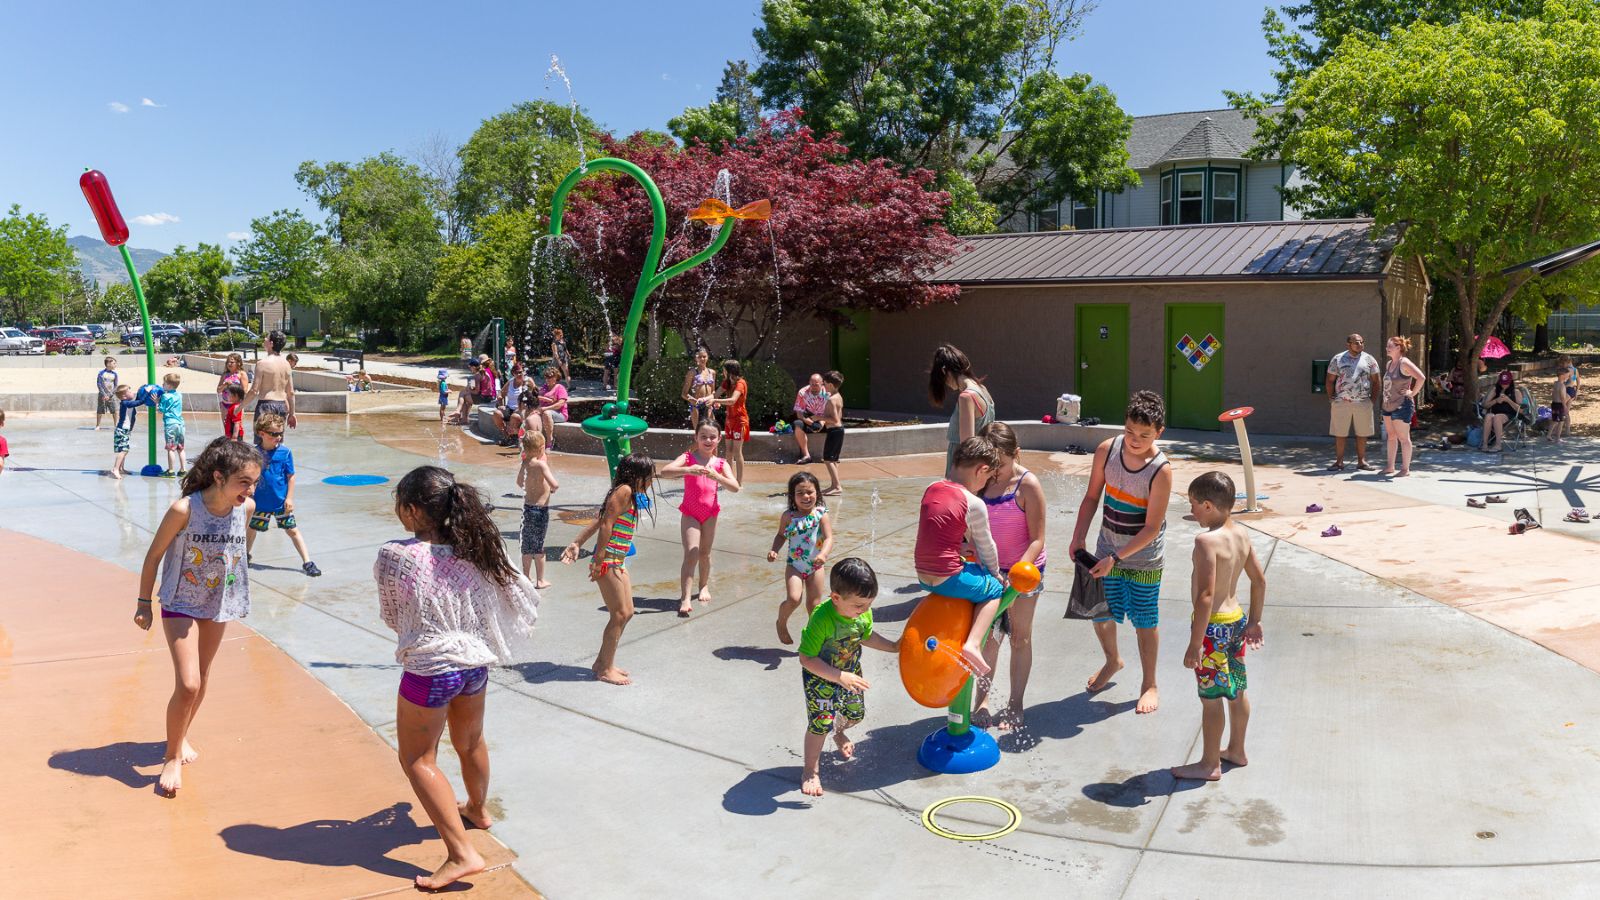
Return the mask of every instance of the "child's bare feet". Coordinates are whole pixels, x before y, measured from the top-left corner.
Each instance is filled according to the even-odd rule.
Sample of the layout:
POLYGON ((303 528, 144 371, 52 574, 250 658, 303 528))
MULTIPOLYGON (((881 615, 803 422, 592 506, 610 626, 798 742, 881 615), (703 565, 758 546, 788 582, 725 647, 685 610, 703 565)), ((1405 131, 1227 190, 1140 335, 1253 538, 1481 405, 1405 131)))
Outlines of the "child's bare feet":
POLYGON ((987 729, 994 723, 994 718, 989 709, 985 706, 980 708, 972 713, 971 718, 971 725, 977 727, 987 729))
POLYGON ((1242 750, 1238 751, 1234 751, 1230 749, 1224 749, 1220 755, 1222 761, 1237 767, 1242 767, 1247 766, 1248 762, 1246 754, 1242 750))
POLYGON ((157 792, 167 796, 175 796, 181 786, 181 774, 182 760, 175 758, 166 760, 158 779, 157 792))
POLYGON ((839 496, 843 493, 842 488, 835 486, 827 489, 822 492, 822 496, 839 496))
POLYGON ((1220 780, 1222 773, 1220 763, 1216 765, 1210 765, 1202 761, 1182 766, 1172 767, 1170 771, 1174 778, 1213 781, 1220 780))
POLYGON ((1009 705, 1001 714, 996 725, 998 731, 1021 731, 1024 727, 1024 717, 1021 708, 1014 705, 1009 705))
POLYGON ((1157 710, 1159 705, 1159 698, 1157 689, 1155 685, 1150 685, 1143 688, 1135 708, 1135 712, 1140 714, 1151 713, 1157 710))
POLYGON ((992 669, 984 658, 980 647, 968 645, 962 645, 961 655, 971 669, 978 675, 988 675, 992 669))
POLYGON ((415 882, 418 887, 430 890, 436 890, 447 886, 464 877, 483 871, 485 864, 480 854, 469 848, 467 854, 461 859, 447 858, 444 864, 430 876, 417 876, 415 882))
POLYGON ((613 666, 612 668, 602 671, 595 672, 596 679, 603 682, 616 685, 630 685, 631 681, 627 673, 613 666))
POLYGON ((692 600, 686 596, 680 600, 680 605, 677 611, 678 618, 686 618, 690 616, 692 611, 692 600))
POLYGON ((494 823, 492 818, 484 807, 473 807, 467 804, 458 804, 458 811, 464 823, 470 828, 485 830, 490 829, 494 823))
POLYGON ((846 760, 854 759, 855 746, 853 742, 844 731, 836 731, 834 735, 834 740, 841 756, 846 760))
POLYGON ((1122 660, 1118 659, 1107 663, 1086 683, 1086 691, 1091 694, 1106 690, 1115 674, 1123 668, 1122 660))
POLYGON ((792 645, 794 641, 788 627, 787 621, 781 618, 777 623, 777 634, 781 643, 787 645, 792 645))
POLYGON ((116 469, 114 469, 109 472, 109 476, 114 479, 120 480, 124 477, 121 471, 116 469))
POLYGON ((186 765, 195 762, 198 757, 198 753, 186 739, 182 743, 180 751, 180 759, 182 763, 186 765))
POLYGON ((818 797, 823 796, 823 790, 820 782, 820 778, 818 772, 809 772, 804 775, 801 787, 802 793, 809 796, 818 797))
POLYGON ((552 586, 552 582, 545 580, 537 581, 535 587, 540 590, 544 590, 549 588, 552 586))
POLYGON ((713 599, 708 586, 704 586, 699 589, 698 600, 703 605, 711 603, 713 599))

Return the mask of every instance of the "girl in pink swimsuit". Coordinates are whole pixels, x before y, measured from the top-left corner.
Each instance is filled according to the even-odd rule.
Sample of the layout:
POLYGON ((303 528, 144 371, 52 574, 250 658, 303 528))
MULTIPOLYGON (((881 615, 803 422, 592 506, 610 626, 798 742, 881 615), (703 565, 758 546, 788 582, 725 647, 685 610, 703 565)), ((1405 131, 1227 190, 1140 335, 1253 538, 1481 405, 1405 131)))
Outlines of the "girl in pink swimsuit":
POLYGON ((659 473, 660 478, 684 478, 684 493, 678 509, 681 513, 680 530, 683 548, 683 560, 680 572, 681 595, 678 616, 687 618, 692 610, 692 600, 696 595, 701 604, 712 602, 708 584, 711 570, 711 557, 720 505, 718 493, 721 486, 737 493, 740 483, 729 473, 726 461, 714 454, 722 432, 715 421, 708 416, 696 427, 694 447, 682 456, 663 467, 659 473), (698 569, 698 595, 691 593, 691 584, 698 569))
MULTIPOLYGON (((1022 559, 1030 559, 1042 573, 1046 567, 1045 534, 1045 497, 1039 478, 1019 462, 1019 446, 1013 430, 1003 422, 993 422, 979 432, 993 444, 1001 460, 993 479, 980 495, 986 505, 1000 565, 1003 572, 1022 559)), ((1001 633, 1010 636, 1010 699, 997 724, 1000 730, 1018 729, 1023 725, 1023 699, 1031 670, 1033 622, 1036 605, 1043 585, 1028 594, 1019 594, 988 637, 982 652, 991 669, 997 664, 1001 633)), ((980 680, 974 699, 973 723, 986 728, 994 719, 989 707, 986 683, 980 680)))

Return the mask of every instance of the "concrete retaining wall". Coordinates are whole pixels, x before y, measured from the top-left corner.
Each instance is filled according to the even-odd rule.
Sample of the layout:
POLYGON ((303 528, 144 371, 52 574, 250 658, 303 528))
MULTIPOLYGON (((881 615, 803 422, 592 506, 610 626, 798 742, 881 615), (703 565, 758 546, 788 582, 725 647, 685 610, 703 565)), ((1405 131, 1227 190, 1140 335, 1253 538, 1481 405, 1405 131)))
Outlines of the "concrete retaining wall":
MULTIPOLYGON (((871 458, 946 452, 946 424, 849 429, 846 436, 843 455, 847 459, 871 458)), ((1012 421, 1007 423, 1013 428, 1023 449, 1056 452, 1075 446, 1091 449, 1106 439, 1121 433, 1121 426, 1049 425, 1035 421, 1012 421)), ((686 429, 653 429, 631 442, 635 451, 643 451, 657 459, 670 458, 685 451, 692 443, 692 433, 686 429)), ((792 436, 758 432, 745 447, 746 461, 790 462, 799 456, 792 436)), ((604 455, 601 441, 584 433, 579 423, 569 422, 555 425, 557 450, 590 455, 604 455)), ((494 423, 492 407, 480 407, 472 427, 475 433, 497 442, 502 437, 494 423)), ((808 436, 812 456, 821 458, 822 434, 808 436)))

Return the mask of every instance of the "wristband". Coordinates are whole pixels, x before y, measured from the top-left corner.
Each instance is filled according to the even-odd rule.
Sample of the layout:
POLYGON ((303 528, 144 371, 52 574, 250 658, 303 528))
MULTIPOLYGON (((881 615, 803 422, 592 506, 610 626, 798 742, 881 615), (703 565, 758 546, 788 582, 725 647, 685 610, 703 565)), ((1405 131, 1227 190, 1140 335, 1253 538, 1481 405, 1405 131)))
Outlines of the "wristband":
POLYGON ((1122 562, 1122 558, 1114 551, 1111 551, 1108 555, 1113 559, 1116 564, 1122 562))
POLYGON ((144 598, 138 598, 136 602, 139 604, 150 605, 152 600, 144 598))

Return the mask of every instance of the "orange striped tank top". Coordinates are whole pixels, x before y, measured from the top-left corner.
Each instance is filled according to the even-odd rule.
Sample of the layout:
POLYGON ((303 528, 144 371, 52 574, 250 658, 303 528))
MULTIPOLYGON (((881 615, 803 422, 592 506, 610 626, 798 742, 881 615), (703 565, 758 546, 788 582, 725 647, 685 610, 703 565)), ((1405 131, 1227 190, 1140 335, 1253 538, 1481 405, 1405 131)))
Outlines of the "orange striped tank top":
POLYGON ((631 503, 628 508, 617 517, 605 546, 604 555, 609 562, 620 562, 625 559, 631 546, 637 522, 637 507, 631 503))

